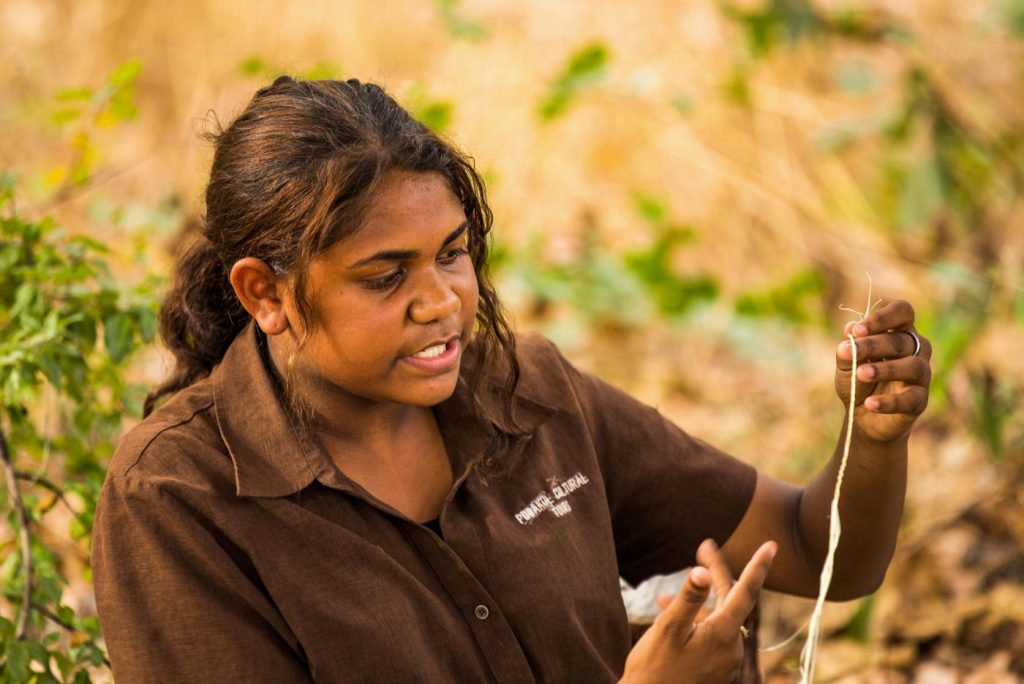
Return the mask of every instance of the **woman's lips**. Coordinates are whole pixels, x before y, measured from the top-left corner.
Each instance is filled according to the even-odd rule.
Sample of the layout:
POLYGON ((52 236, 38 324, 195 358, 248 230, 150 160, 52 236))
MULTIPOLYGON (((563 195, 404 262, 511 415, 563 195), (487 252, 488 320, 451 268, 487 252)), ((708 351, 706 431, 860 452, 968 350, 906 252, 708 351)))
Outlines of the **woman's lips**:
MULTIPOLYGON (((460 355, 460 341, 458 337, 448 341, 444 346, 444 350, 439 354, 426 357, 422 356, 410 355, 402 357, 402 361, 406 362, 419 369, 433 373, 445 372, 457 367, 460 355)), ((418 353, 431 352, 433 348, 429 348, 418 353)))

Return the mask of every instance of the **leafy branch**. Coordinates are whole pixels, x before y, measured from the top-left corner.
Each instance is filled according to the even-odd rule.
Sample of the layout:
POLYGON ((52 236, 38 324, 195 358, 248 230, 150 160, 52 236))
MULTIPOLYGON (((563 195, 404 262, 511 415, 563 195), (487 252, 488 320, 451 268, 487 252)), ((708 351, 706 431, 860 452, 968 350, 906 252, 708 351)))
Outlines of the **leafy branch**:
POLYGON ((22 572, 24 578, 21 603, 21 610, 14 636, 16 640, 23 640, 27 634, 32 602, 32 566, 31 543, 29 528, 29 518, 18 487, 14 467, 9 452, 6 437, 0 427, 0 456, 2 460, 5 476, 12 500, 16 510, 18 521, 18 531, 22 556, 22 572))

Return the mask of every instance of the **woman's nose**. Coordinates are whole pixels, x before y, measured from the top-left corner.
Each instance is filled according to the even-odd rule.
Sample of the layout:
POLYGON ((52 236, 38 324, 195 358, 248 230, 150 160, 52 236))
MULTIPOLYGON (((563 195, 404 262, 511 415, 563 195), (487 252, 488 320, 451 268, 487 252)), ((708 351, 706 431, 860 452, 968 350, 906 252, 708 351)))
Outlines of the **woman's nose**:
POLYGON ((461 300, 449 281, 440 273, 435 272, 425 277, 409 307, 410 318, 417 323, 429 323, 445 319, 459 311, 461 307, 461 300))

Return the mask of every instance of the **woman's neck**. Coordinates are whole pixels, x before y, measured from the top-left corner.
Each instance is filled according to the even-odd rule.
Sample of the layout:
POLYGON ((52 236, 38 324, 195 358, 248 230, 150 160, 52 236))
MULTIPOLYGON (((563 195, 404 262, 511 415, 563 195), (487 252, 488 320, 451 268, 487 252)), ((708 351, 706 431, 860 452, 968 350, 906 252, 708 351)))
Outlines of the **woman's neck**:
POLYGON ((310 374, 297 364, 289 371, 289 359, 296 348, 296 341, 290 331, 282 335, 267 337, 269 357, 291 400, 296 399, 308 427, 319 436, 325 437, 336 446, 348 444, 356 451, 387 453, 408 434, 421 434, 425 424, 436 425, 430 408, 390 402, 382 402, 355 395, 321 377, 310 374))

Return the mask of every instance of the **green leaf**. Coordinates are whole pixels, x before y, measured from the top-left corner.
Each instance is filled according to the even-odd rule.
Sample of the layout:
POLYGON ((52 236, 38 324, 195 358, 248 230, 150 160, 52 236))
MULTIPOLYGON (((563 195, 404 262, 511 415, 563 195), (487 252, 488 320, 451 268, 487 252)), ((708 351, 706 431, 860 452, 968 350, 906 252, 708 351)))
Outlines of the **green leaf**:
POLYGON ((240 73, 245 76, 259 76, 264 74, 270 70, 269 66, 261 57, 253 55, 247 58, 240 63, 238 67, 240 73))
POLYGON ((824 319, 817 302, 826 284, 823 275, 812 269, 805 269, 781 284, 762 291, 750 291, 739 296, 734 305, 735 311, 738 315, 760 318, 773 318, 791 323, 802 324, 814 322, 825 323, 824 319))
POLYGON ((633 197, 635 207, 642 217, 649 222, 654 224, 658 224, 664 221, 668 214, 668 209, 665 203, 659 198, 640 192, 636 192, 633 197))
POLYGON ((730 70, 722 87, 726 99, 739 106, 744 107, 750 107, 753 101, 746 70, 740 67, 737 67, 730 70))
POLYGON ((75 617, 73 609, 65 605, 58 605, 55 610, 55 612, 59 619, 66 624, 71 624, 75 617))
POLYGON ((49 662, 49 653, 42 643, 32 640, 25 640, 25 644, 31 660, 33 660, 44 666, 44 667, 48 673, 50 671, 49 662))
POLYGON ((343 73, 341 67, 335 63, 331 62, 319 62, 312 67, 300 73, 300 77, 306 80, 311 80, 340 79, 343 73))
POLYGON ((134 83, 142 71, 143 64, 141 60, 137 59, 131 59, 117 67, 108 80, 108 84, 117 89, 121 89, 134 83))
POLYGON ((134 333, 131 316, 117 312, 104 319, 104 342, 108 354, 114 362, 119 362, 125 359, 132 350, 134 333))
POLYGON ((107 110, 111 125, 133 120, 138 116, 138 110, 134 102, 134 94, 128 91, 122 91, 108 101, 107 110))
POLYGON ((91 529, 85 525, 81 519, 75 516, 72 520, 69 526, 69 533, 72 539, 77 540, 85 539, 90 534, 91 529))
POLYGON ((555 80, 539 107, 539 114, 543 122, 550 121, 563 114, 571 101, 580 91, 597 83, 604 77, 609 59, 609 53, 604 43, 591 43, 581 48, 571 56, 559 77, 555 80))
POLYGON ((88 313, 80 312, 69 318, 66 322, 65 331, 66 339, 73 344, 81 351, 87 353, 95 347, 97 335, 96 328, 96 320, 88 313))
POLYGON ((80 117, 82 112, 79 108, 66 107, 56 110, 51 116, 51 121, 58 126, 63 126, 76 120, 80 117))
POLYGON ((1003 9, 1006 23, 1011 33, 1019 37, 1024 37, 1024 0, 1003 0, 1003 9))
POLYGON ((13 622, 2 616, 0 616, 0 642, 4 642, 13 637, 15 630, 15 626, 13 622))
POLYGON ((52 655, 60 673, 63 679, 66 680, 74 669, 76 664, 66 655, 58 651, 54 651, 52 655))
MULTIPOLYGON (((9 313, 10 318, 15 319, 20 317, 28 312, 39 309, 36 305, 40 296, 40 292, 34 284, 28 283, 24 283, 17 288, 15 293, 14 300, 9 313)), ((23 327, 28 321, 22 323, 23 327)))
POLYGON ((31 659, 28 642, 11 640, 6 643, 6 660, 4 670, 4 674, 11 682, 23 682, 29 680, 30 672, 29 666, 31 659))
POLYGON ((435 132, 440 132, 446 130, 450 124, 452 116, 452 104, 449 102, 433 102, 415 112, 415 117, 435 132))
POLYGON ((68 246, 79 246, 88 251, 92 251, 102 254, 110 254, 110 249, 106 244, 101 241, 86 235, 75 235, 68 238, 68 246))
POLYGON ((61 386, 62 374, 60 363, 50 353, 44 352, 39 357, 39 363, 44 375, 53 386, 58 388, 61 386))
POLYGON ((63 89, 59 91, 56 96, 56 100, 63 103, 70 102, 87 102, 91 100, 95 94, 92 88, 75 88, 63 89))
POLYGON ((140 336, 144 343, 150 343, 155 339, 159 326, 159 321, 156 312, 150 308, 140 307, 135 310, 140 336))

